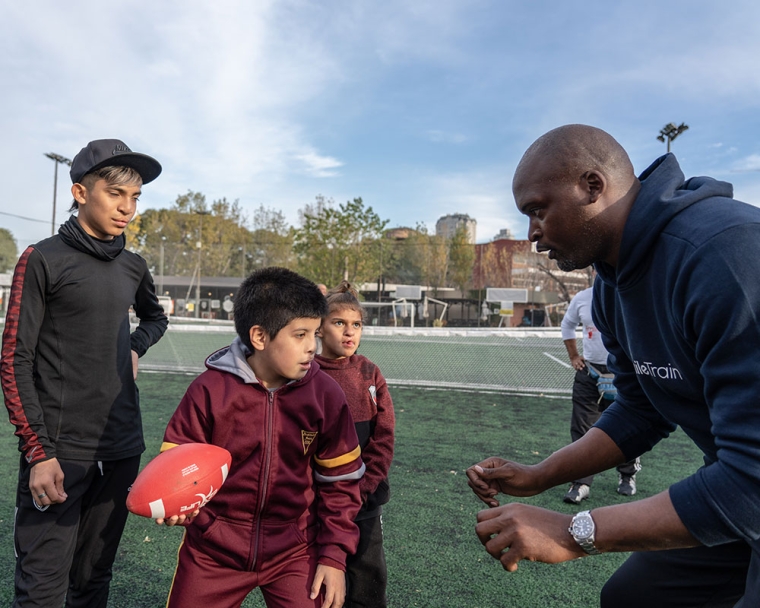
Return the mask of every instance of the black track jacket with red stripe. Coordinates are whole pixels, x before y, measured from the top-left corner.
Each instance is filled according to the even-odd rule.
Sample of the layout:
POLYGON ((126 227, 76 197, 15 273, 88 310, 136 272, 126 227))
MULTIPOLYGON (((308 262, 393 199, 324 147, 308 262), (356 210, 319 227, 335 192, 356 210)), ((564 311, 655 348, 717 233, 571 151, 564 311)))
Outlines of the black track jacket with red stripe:
POLYGON ((163 334, 169 323, 156 297, 152 278, 145 262, 140 256, 124 249, 125 240, 123 235, 107 243, 90 237, 73 217, 61 226, 58 234, 27 248, 19 259, 14 274, 3 337, 0 373, 6 406, 19 438, 19 449, 30 463, 56 458, 79 460, 115 460, 140 454, 145 450, 137 387, 133 378, 131 350, 142 356, 163 334), (130 334, 129 309, 131 305, 140 319, 139 326, 130 334))

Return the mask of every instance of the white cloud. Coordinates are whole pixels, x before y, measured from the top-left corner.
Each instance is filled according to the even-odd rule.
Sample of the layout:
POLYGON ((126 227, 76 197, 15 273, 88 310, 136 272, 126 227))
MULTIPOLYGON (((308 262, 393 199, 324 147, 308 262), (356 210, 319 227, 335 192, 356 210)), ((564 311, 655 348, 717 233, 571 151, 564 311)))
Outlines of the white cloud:
POLYGON ((733 171, 740 172, 747 172, 760 171, 760 154, 752 154, 740 160, 734 164, 733 171))
POLYGON ((326 156, 322 156, 312 151, 296 155, 297 159, 304 163, 306 172, 316 177, 335 177, 339 173, 334 170, 344 165, 343 163, 334 158, 326 156))

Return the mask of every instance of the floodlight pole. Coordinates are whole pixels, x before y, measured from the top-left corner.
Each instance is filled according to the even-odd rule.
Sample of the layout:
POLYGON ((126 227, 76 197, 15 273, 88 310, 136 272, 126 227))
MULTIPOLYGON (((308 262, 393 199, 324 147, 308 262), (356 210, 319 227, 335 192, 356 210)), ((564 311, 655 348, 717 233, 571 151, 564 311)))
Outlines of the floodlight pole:
POLYGON ((202 235, 203 215, 210 215, 210 211, 200 210, 196 210, 195 213, 199 215, 199 239, 197 243, 198 255, 197 265, 198 271, 196 290, 196 298, 195 317, 199 319, 200 313, 200 298, 201 276, 202 244, 202 235))
POLYGON ((58 164, 61 163, 71 166, 72 162, 71 160, 55 153, 45 153, 45 156, 55 161, 54 178, 53 207, 51 226, 51 235, 55 234, 57 195, 57 186, 58 164))
POLYGON ((673 123, 669 123, 661 129, 657 139, 662 142, 667 141, 667 152, 670 153, 671 147, 671 142, 675 139, 682 133, 689 128, 684 122, 677 126, 673 123))
POLYGON ((246 269, 247 263, 246 265, 247 249, 244 241, 241 248, 242 252, 241 265, 242 270, 241 272, 241 276, 244 280, 246 277, 246 269))
POLYGON ((160 295, 164 295, 163 291, 164 281, 164 269, 165 243, 166 237, 162 236, 160 244, 160 270, 159 293, 160 295))

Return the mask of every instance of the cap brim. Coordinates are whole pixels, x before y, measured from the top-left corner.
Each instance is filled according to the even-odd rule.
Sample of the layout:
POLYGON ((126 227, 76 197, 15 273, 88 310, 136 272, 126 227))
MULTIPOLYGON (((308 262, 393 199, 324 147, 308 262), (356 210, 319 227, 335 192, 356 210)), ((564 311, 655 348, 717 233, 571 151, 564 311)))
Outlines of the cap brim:
POLYGON ((125 152, 110 157, 92 167, 87 174, 108 166, 124 166, 132 168, 141 176, 143 185, 156 179, 162 173, 162 167, 158 161, 151 157, 144 154, 131 152, 127 153, 125 152))

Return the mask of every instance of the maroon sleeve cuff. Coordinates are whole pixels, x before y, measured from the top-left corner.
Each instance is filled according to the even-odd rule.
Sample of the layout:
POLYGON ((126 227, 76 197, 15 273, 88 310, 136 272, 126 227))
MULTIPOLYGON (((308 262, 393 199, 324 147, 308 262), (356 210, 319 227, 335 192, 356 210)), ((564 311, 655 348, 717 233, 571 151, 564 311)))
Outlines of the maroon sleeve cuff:
POLYGON ((318 564, 320 564, 332 567, 344 572, 346 571, 345 559, 345 555, 343 552, 343 561, 338 561, 327 555, 320 555, 318 559, 318 564))

